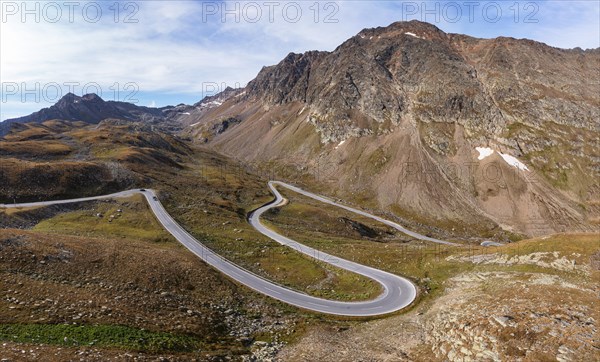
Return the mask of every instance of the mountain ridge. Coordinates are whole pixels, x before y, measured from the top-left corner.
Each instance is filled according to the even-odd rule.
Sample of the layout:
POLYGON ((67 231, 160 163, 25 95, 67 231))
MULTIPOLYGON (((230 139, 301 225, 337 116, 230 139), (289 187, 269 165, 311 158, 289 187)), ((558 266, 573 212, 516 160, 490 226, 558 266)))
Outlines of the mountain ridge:
POLYGON ((330 165, 331 187, 342 192, 367 194, 377 207, 394 208, 431 220, 490 220, 504 228, 536 235, 585 225, 600 214, 595 201, 599 199, 600 189, 594 179, 600 172, 597 144, 594 140, 600 129, 598 123, 600 102, 596 69, 600 63, 600 50, 564 50, 533 41, 508 38, 480 39, 458 34, 447 34, 431 24, 413 21, 394 23, 390 26, 363 30, 330 52, 311 51, 300 54, 291 53, 276 65, 264 67, 237 97, 231 97, 210 112, 191 121, 186 131, 193 137, 228 155, 249 162, 279 162, 322 173, 322 164, 330 165), (504 155, 479 160, 476 147, 488 147, 504 155), (529 166, 529 174, 519 173, 507 160, 514 159, 529 166), (224 132, 216 133, 219 123, 234 118, 236 123, 224 132), (495 181, 484 174, 490 166, 502 175, 495 181), (407 164, 416 167, 418 175, 406 175, 407 164))
POLYGON ((168 106, 159 108, 139 106, 132 103, 116 101, 105 101, 101 97, 94 93, 86 94, 82 96, 78 96, 72 93, 68 93, 53 105, 30 114, 26 116, 4 120, 0 125, 0 137, 6 135, 10 130, 13 124, 18 123, 41 123, 51 120, 80 121, 92 124, 97 124, 106 119, 118 119, 127 120, 133 122, 142 122, 158 124, 165 123, 176 113, 181 106, 168 106))

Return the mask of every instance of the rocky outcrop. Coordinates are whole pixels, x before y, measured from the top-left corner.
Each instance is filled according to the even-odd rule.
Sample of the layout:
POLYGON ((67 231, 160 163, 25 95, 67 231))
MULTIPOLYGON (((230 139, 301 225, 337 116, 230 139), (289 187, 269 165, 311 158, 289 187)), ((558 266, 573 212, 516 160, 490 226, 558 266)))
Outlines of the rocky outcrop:
POLYGON ((302 54, 291 53, 277 65, 263 68, 259 73, 256 78, 249 83, 247 87, 247 96, 260 98, 268 103, 280 104, 298 100, 303 101, 308 101, 307 94, 310 85, 309 82, 312 70, 317 67, 321 61, 330 54, 326 52, 313 51, 302 54))

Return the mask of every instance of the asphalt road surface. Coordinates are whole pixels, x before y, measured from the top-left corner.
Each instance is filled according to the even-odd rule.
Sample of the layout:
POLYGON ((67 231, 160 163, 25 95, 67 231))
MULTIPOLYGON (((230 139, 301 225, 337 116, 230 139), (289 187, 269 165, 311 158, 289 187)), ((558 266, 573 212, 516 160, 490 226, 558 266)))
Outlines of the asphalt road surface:
POLYGON ((298 243, 274 232, 260 223, 260 215, 269 209, 280 205, 285 200, 273 185, 279 185, 312 198, 382 222, 423 240, 437 240, 411 232, 392 222, 349 207, 338 204, 326 198, 305 191, 293 186, 279 182, 269 182, 269 186, 276 197, 274 201, 258 209, 249 216, 249 222, 260 232, 278 242, 321 261, 373 279, 383 287, 383 293, 373 300, 357 302, 344 302, 322 299, 292 290, 274 283, 238 266, 214 253, 182 228, 166 211, 152 190, 131 190, 103 196, 66 200, 0 205, 0 208, 18 208, 37 207, 114 198, 130 197, 136 194, 144 195, 153 212, 163 227, 182 244, 205 262, 236 281, 256 291, 281 301, 304 309, 322 313, 346 316, 376 316, 394 312, 409 306, 416 297, 416 287, 408 279, 383 271, 330 255, 298 243))

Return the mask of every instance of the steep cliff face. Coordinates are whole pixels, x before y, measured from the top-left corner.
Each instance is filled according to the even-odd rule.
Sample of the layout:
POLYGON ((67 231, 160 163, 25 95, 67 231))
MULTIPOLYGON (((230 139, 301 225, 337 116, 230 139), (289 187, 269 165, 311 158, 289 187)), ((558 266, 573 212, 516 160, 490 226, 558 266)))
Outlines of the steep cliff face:
POLYGON ((395 23, 388 27, 364 30, 332 51, 289 55, 277 65, 264 68, 247 87, 204 116, 196 118, 188 131, 224 152, 250 162, 265 161, 292 165, 347 195, 362 195, 362 202, 390 210, 402 216, 451 226, 447 221, 465 224, 478 224, 492 221, 506 229, 534 234, 571 229, 597 228, 600 193, 595 179, 600 173, 598 142, 600 111, 599 80, 600 50, 562 50, 532 41, 507 38, 478 39, 462 35, 447 34, 430 24, 412 21, 395 23), (238 121, 219 135, 211 131, 217 123, 230 118, 238 121))
POLYGON ((307 94, 310 84, 312 70, 318 67, 320 63, 329 53, 325 52, 312 51, 302 54, 291 53, 277 65, 273 66, 265 67, 260 71, 256 78, 247 85, 248 95, 259 98, 268 103, 275 104, 280 104, 298 100, 304 102, 308 101, 307 94))

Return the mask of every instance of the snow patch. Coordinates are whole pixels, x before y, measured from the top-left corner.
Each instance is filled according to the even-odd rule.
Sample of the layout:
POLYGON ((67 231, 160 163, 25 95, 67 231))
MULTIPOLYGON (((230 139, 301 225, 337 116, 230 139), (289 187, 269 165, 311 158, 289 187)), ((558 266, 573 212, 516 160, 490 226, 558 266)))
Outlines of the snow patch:
POLYGON ((405 32, 404 34, 417 38, 421 39, 423 39, 414 33, 410 32, 405 32))
POLYGON ((224 103, 216 100, 205 103, 202 103, 200 106, 200 108, 214 108, 222 105, 224 103))
MULTIPOLYGON (((499 152, 498 152, 505 162, 510 165, 523 171, 529 171, 528 167, 523 163, 519 160, 513 156, 499 152)), ((476 147, 476 149, 479 153, 478 160, 482 160, 490 156, 496 152, 492 149, 487 147, 476 147)))
POLYGON ((519 160, 513 156, 501 153, 499 153, 506 163, 523 171, 527 170, 528 172, 529 170, 525 164, 524 164, 519 160))
POLYGON ((482 160, 491 155, 495 152, 495 151, 490 148, 484 147, 476 147, 476 149, 479 153, 478 160, 482 160))
POLYGON ((190 115, 190 113, 188 112, 183 112, 179 114, 186 115, 190 115))
POLYGON ((199 122, 195 123, 189 126, 192 127, 197 126, 197 125, 201 123, 202 122, 199 122))
POLYGON ((343 140, 334 148, 337 149, 345 143, 345 140, 343 140))

